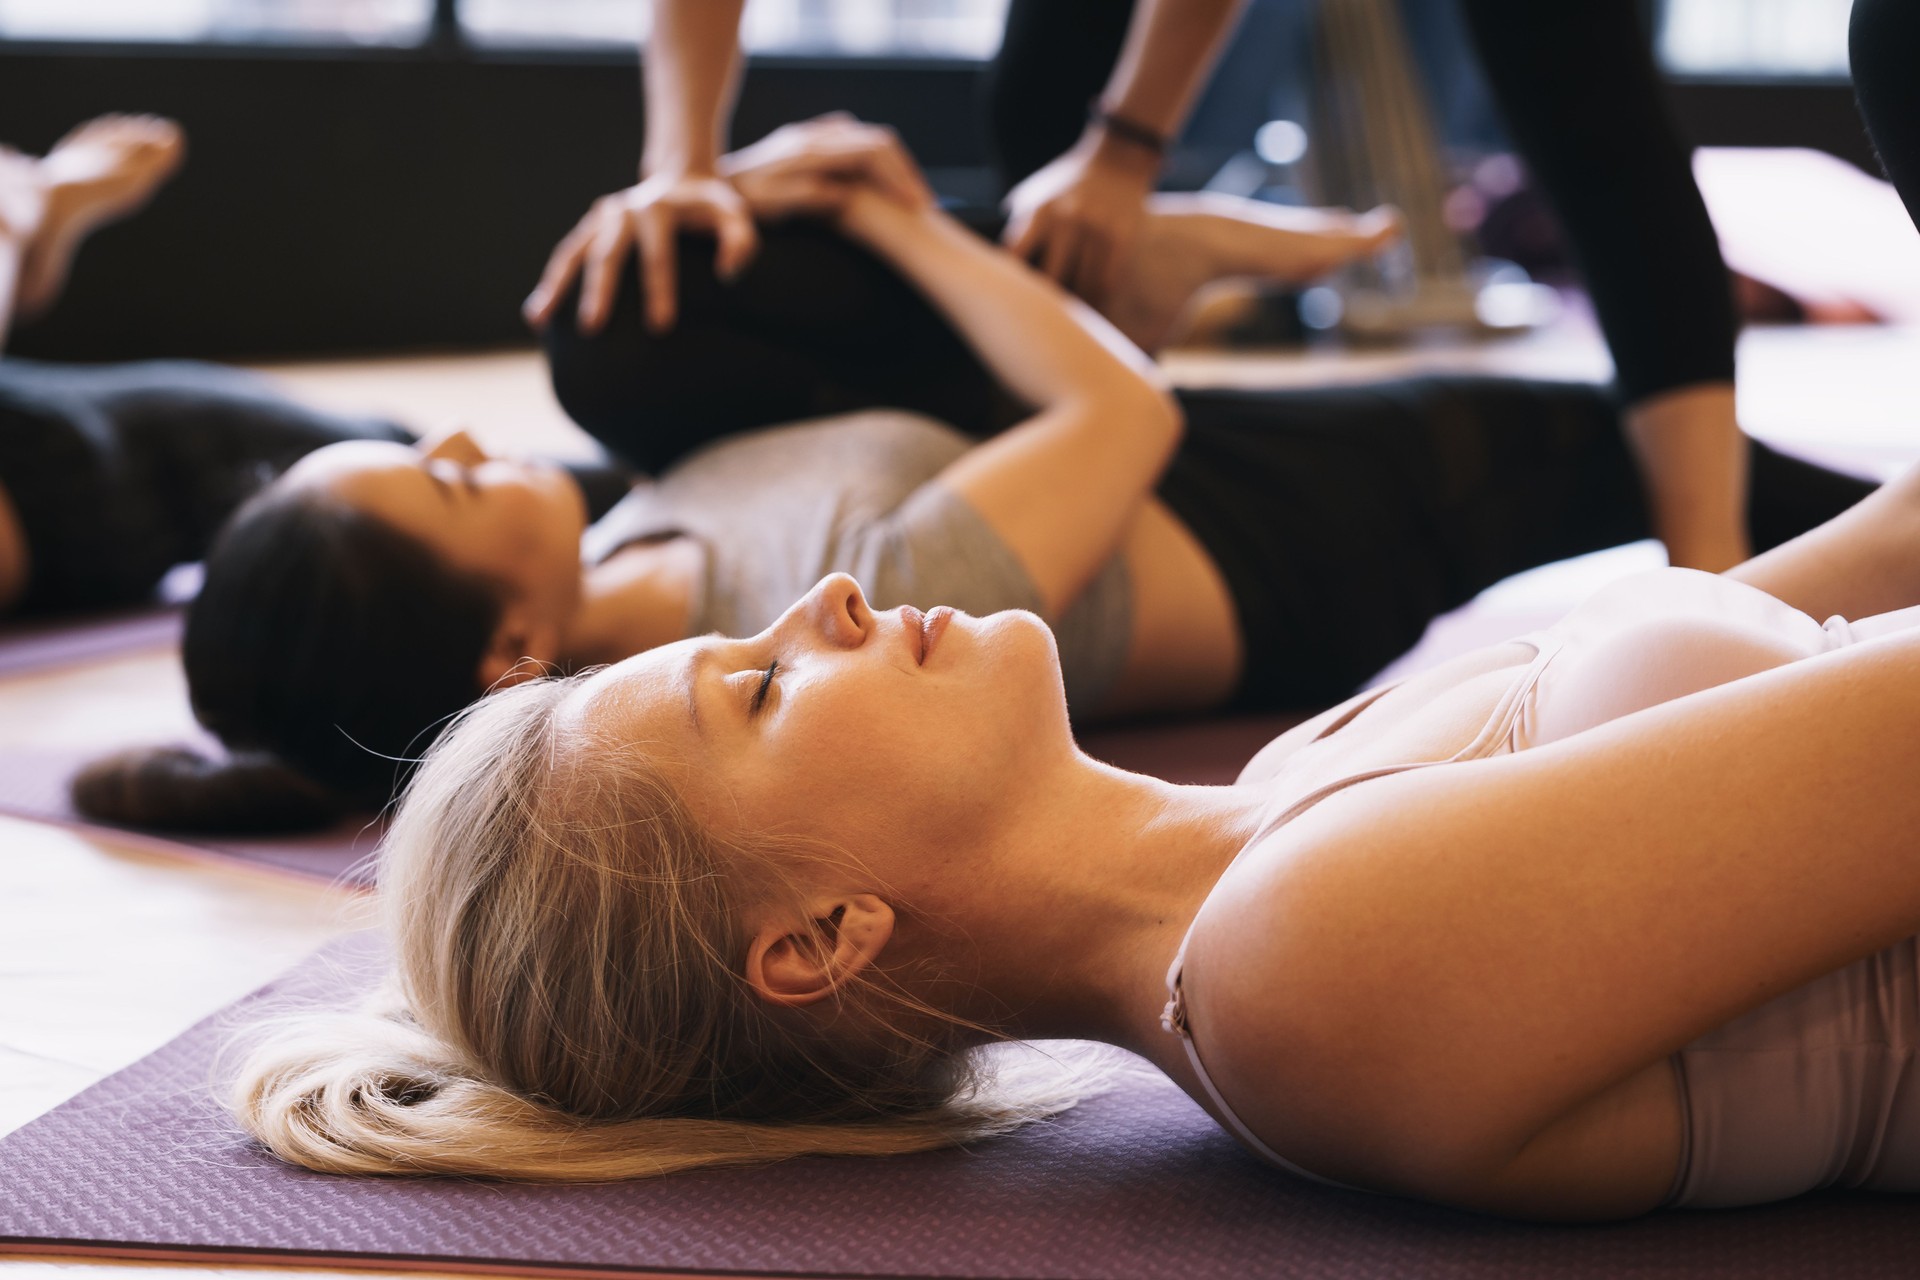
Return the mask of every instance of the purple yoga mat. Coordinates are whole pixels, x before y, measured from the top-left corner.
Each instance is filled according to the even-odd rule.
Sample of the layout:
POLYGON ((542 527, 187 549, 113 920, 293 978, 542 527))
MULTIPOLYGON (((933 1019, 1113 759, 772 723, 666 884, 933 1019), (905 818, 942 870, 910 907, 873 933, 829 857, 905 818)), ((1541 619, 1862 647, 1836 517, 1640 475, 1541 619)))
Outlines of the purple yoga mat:
POLYGON ((322 832, 255 836, 138 831, 97 823, 76 813, 68 799, 68 781, 97 752, 35 747, 0 747, 0 813, 58 824, 174 856, 215 859, 326 882, 370 883, 372 873, 366 862, 375 849, 381 829, 377 821, 367 817, 352 818, 322 832))
POLYGON ((182 613, 175 607, 159 607, 74 619, 55 619, 12 622, 0 629, 0 677, 13 676, 177 644, 183 628, 182 613))
POLYGON ((498 1270, 543 1275, 1022 1277, 1420 1277, 1451 1278, 1805 1277, 1909 1280, 1920 1258, 1920 1216, 1910 1199, 1828 1196, 1748 1211, 1662 1214, 1619 1226, 1571 1228, 1512 1224, 1401 1201, 1315 1187, 1257 1164, 1168 1082, 1140 1081, 1027 1131, 965 1149, 883 1159, 805 1159, 759 1169, 719 1170, 617 1184, 557 1188, 454 1179, 390 1180, 317 1175, 282 1166, 249 1143, 220 1108, 211 1085, 214 1054, 233 1028, 293 1003, 343 1004, 357 997, 380 964, 379 944, 366 934, 336 944, 273 984, 0 1141, 0 1252, 87 1253, 181 1259, 498 1270))

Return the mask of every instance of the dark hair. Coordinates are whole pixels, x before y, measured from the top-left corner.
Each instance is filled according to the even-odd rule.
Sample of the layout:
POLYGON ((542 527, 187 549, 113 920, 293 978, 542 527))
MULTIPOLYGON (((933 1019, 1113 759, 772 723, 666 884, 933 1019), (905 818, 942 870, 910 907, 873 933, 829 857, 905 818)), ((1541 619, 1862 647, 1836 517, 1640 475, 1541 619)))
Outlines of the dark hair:
POLYGON ((159 829, 214 833, 300 830, 325 826, 342 817, 350 806, 346 800, 270 757, 251 753, 209 754, 194 746, 137 747, 96 760, 83 768, 69 783, 72 801, 79 813, 119 823, 159 829))
POLYGON ((429 548, 381 521, 321 495, 273 488, 256 495, 231 518, 207 555, 204 585, 189 609, 182 655, 194 714, 234 755, 226 763, 180 747, 128 753, 100 762, 75 782, 74 800, 85 812, 128 824, 209 830, 313 825, 350 808, 385 805, 447 719, 481 695, 476 671, 500 616, 504 591, 491 580, 450 568, 429 548))
POLYGON ((182 655, 195 716, 233 751, 266 751, 326 786, 358 798, 384 802, 444 721, 481 695, 476 671, 500 616, 503 591, 489 580, 453 570, 420 542, 353 508, 312 493, 270 489, 243 506, 216 540, 207 558, 205 582, 189 611, 182 655))

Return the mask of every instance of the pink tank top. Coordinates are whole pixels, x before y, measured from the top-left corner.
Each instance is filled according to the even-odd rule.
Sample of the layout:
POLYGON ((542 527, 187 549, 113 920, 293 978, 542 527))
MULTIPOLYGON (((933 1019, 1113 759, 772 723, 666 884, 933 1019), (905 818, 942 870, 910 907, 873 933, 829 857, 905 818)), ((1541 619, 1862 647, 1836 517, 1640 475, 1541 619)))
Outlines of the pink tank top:
MULTIPOLYGON (((1260 824, 1247 849, 1335 793, 1365 781, 1419 769, 1502 754, 1513 749, 1513 734, 1530 694, 1560 647, 1560 639, 1550 631, 1520 638, 1535 649, 1533 660, 1520 670, 1477 734, 1463 748, 1441 759, 1404 763, 1358 771, 1317 787, 1260 824)), ((1259 1138, 1239 1117, 1211 1079, 1201 1059, 1189 1025, 1181 977, 1194 929, 1189 925, 1167 974, 1169 999, 1161 1017, 1162 1027, 1181 1038, 1191 1067, 1218 1114, 1241 1142, 1276 1166, 1319 1184, 1356 1189, 1313 1173, 1286 1159, 1259 1138)), ((1308 744, 1321 742, 1347 725, 1371 704, 1400 685, 1395 683, 1365 693, 1308 744)))
MULTIPOLYGON (((1700 1206, 1752 1203, 1832 1185, 1920 1191, 1920 984, 1912 940, 1796 991, 1692 1043, 1672 1057, 1685 1118, 1684 1152, 1669 1203, 1700 1206)), ((1518 669, 1469 743, 1448 756, 1362 769, 1316 786, 1261 823, 1247 849, 1336 792, 1376 778, 1531 748, 1658 703, 1791 661, 1920 625, 1920 607, 1851 622, 1837 617, 1823 624, 1750 586, 1689 570, 1663 570, 1630 578, 1602 591, 1553 628, 1521 638, 1535 656, 1518 669)), ((1189 1023, 1181 975, 1194 931, 1191 925, 1170 966, 1163 1027, 1181 1037, 1193 1071, 1225 1124, 1246 1146, 1277 1166, 1320 1184, 1343 1186, 1288 1161, 1251 1131, 1223 1096, 1206 1071, 1189 1023)), ((1362 694, 1302 750, 1341 731, 1402 682, 1362 694)))

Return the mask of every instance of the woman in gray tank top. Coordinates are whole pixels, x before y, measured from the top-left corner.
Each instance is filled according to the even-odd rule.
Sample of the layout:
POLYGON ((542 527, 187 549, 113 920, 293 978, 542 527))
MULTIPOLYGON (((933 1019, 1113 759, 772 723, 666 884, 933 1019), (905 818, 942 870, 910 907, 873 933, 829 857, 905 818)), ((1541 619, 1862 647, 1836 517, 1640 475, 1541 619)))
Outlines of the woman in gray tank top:
MULTIPOLYGON (((550 668, 581 669, 703 631, 757 632, 826 572, 852 572, 879 606, 947 604, 977 613, 1027 608, 1052 626, 1077 719, 1221 707, 1303 707, 1341 698, 1416 639, 1429 618, 1519 568, 1645 535, 1639 487, 1607 392, 1583 385, 1453 377, 1296 392, 1168 392, 1151 363, 1106 323, 937 211, 893 207, 876 190, 837 182, 794 186, 792 156, 777 147, 735 177, 769 219, 815 218, 769 230, 757 261, 725 289, 685 255, 679 320, 671 335, 645 335, 630 286, 606 330, 588 339, 569 329, 567 305, 549 335, 557 387, 569 409, 629 461, 666 468, 588 530, 577 491, 556 469, 487 456, 461 435, 424 447, 346 444, 315 453, 239 514, 213 549, 184 650, 196 715, 235 751, 269 755, 345 797, 380 803, 441 722, 481 693, 550 668)), ((1754 461, 1755 540, 1769 546, 1844 508, 1869 486, 1759 451, 1754 461)), ((141 795, 162 792, 175 822, 218 820, 184 803, 205 767, 177 754, 116 762, 85 796, 96 813, 136 823, 155 814, 141 795)))

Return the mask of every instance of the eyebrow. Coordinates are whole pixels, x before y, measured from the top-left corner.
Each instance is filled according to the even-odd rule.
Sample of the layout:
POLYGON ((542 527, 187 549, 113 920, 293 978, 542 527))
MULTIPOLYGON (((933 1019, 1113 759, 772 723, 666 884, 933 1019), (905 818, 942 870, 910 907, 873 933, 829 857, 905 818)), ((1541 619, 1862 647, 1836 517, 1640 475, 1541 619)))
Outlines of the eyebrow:
POLYGON ((697 734, 704 737, 704 731, 698 712, 698 681, 709 652, 705 650, 695 650, 681 666, 679 677, 684 689, 688 714, 697 734))

